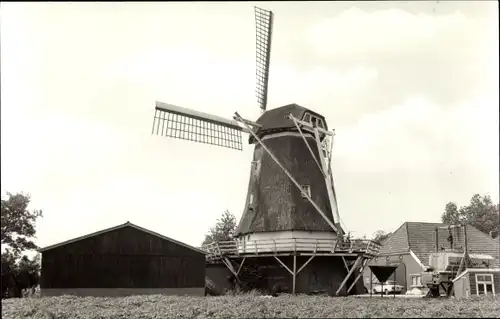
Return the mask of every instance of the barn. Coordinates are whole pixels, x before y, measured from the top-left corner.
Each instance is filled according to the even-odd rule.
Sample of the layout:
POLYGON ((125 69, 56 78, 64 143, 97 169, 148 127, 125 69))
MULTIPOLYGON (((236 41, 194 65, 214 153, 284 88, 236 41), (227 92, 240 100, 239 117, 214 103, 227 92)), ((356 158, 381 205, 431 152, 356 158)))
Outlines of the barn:
POLYGON ((151 294, 188 295, 198 295, 203 296, 205 292, 205 252, 193 247, 130 223, 130 222, 40 249, 42 255, 40 289, 42 296, 70 295, 85 296, 117 296, 151 294))

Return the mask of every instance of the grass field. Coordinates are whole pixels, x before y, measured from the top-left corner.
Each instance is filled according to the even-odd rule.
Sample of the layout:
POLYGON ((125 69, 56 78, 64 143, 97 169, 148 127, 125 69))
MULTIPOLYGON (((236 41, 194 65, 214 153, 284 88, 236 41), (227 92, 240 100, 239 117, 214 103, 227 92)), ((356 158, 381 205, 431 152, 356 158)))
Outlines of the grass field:
POLYGON ((465 317, 469 318, 480 317, 497 317, 500 313, 500 297, 478 298, 462 301, 449 299, 356 298, 352 297, 294 296, 286 295, 274 298, 269 298, 249 295, 214 297, 177 297, 154 295, 156 296, 139 296, 119 298, 97 298, 57 297, 14 299, 2 300, 2 318, 66 318, 70 319, 85 318, 304 318, 379 317, 425 317, 429 318, 448 317, 465 317))

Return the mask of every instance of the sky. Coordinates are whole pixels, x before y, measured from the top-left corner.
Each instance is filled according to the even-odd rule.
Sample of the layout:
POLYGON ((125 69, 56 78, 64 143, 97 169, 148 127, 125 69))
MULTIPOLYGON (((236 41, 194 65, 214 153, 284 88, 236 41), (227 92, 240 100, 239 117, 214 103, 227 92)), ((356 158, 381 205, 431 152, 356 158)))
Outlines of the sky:
POLYGON ((325 116, 329 127, 336 130, 332 164, 341 219, 354 236, 370 236, 378 230, 393 231, 405 221, 437 222, 449 200, 465 206, 474 193, 489 194, 496 203, 499 196, 499 97, 498 6, 496 1, 412 1, 360 2, 278 2, 66 3, 2 3, 0 8, 1 56, 1 192, 23 192, 31 194, 31 208, 42 209, 44 216, 37 223, 37 244, 43 247, 128 221, 197 247, 226 208, 240 218, 245 203, 253 146, 248 144, 240 151, 151 135, 156 100, 230 118, 236 112, 253 121, 260 115, 255 95, 255 41, 254 4, 275 12, 271 61, 268 109, 296 102, 325 116))

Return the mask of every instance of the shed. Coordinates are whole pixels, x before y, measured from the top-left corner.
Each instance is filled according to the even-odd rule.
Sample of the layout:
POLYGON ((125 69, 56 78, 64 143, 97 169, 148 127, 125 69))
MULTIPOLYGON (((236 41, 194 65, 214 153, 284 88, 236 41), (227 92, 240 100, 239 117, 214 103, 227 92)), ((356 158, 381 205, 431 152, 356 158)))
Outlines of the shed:
POLYGON ((469 298, 470 296, 491 295, 495 296, 497 292, 500 292, 500 268, 490 269, 472 268, 468 268, 453 280, 453 285, 455 297, 459 299, 465 298, 469 298))
POLYGON ((81 296, 116 296, 150 294, 158 294, 205 295, 205 252, 196 248, 130 223, 130 222, 40 249, 42 255, 40 288, 42 296, 51 296, 67 294, 81 296))

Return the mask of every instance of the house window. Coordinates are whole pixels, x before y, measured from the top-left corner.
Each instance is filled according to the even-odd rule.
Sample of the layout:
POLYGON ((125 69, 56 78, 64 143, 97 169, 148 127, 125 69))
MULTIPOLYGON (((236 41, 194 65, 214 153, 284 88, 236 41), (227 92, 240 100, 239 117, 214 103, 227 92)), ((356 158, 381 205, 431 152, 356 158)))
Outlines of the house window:
POLYGON ((476 287, 477 295, 495 295, 493 276, 493 274, 477 274, 475 275, 476 283, 476 287))
POLYGON ((421 281, 421 275, 419 274, 413 274, 411 275, 410 276, 411 282, 411 286, 412 288, 416 287, 420 287, 422 286, 421 281))
POLYGON ((253 193, 250 193, 249 200, 249 205, 252 205, 253 203, 253 193))
MULTIPOLYGON (((309 197, 311 197, 311 189, 310 185, 301 185, 302 188, 309 197)), ((304 193, 301 192, 302 198, 307 198, 304 194, 304 193)))

